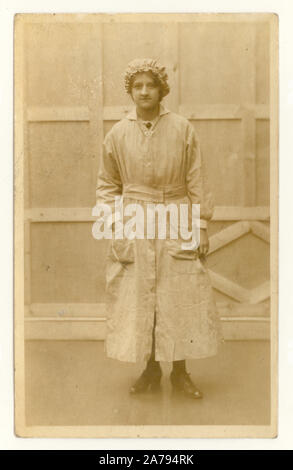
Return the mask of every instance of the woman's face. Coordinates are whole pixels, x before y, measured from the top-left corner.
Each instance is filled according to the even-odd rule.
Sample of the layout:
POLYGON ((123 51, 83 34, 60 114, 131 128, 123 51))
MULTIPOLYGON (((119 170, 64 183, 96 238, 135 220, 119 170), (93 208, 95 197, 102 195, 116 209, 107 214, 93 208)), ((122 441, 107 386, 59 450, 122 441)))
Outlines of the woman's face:
POLYGON ((144 110, 151 110, 157 107, 160 101, 160 88, 151 72, 144 72, 142 73, 137 73, 134 78, 132 84, 131 95, 135 104, 140 108, 144 110))

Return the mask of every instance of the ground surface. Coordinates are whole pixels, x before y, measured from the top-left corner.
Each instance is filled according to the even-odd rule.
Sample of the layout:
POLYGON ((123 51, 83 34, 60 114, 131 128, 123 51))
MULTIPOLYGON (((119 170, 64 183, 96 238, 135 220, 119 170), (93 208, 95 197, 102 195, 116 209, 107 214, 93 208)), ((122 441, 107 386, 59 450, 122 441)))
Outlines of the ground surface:
POLYGON ((132 397, 127 391, 143 369, 143 364, 124 363, 106 358, 103 349, 103 342, 95 341, 27 341, 25 357, 26 371, 26 425, 33 425, 192 425, 265 425, 270 423, 270 350, 269 343, 265 341, 231 341, 224 344, 219 355, 208 359, 187 361, 187 366, 192 378, 204 394, 204 398, 200 400, 192 400, 173 393, 169 382, 170 363, 162 363, 164 375, 160 392, 132 397))

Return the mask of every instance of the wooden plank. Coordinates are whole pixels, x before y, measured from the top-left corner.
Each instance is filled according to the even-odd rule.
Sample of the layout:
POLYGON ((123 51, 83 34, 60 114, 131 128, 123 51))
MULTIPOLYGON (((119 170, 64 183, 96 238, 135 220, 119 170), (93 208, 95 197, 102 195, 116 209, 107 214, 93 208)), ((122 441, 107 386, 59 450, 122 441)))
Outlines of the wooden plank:
POLYGON ((256 202, 256 127, 255 118, 252 111, 246 111, 244 115, 242 120, 243 158, 243 171, 245 184, 244 185, 244 191, 243 199, 244 205, 249 206, 254 206, 256 202))
POLYGON ((105 338, 106 332, 106 325, 105 321, 101 321, 98 319, 85 319, 75 318, 63 320, 53 318, 55 319, 42 318, 44 319, 27 319, 25 323, 25 339, 36 340, 101 340, 105 338))
POLYGON ((32 245, 33 249, 32 264, 32 298, 34 302, 41 303, 45 302, 72 303, 96 303, 105 301, 105 270, 107 262, 107 251, 110 243, 106 240, 97 241, 92 234, 93 223, 87 222, 74 224, 68 223, 41 223, 32 225, 32 245))
POLYGON ((241 221, 243 222, 238 222, 224 229, 210 237, 210 248, 209 253, 212 253, 226 245, 231 242, 239 238, 243 235, 247 233, 251 230, 253 234, 257 236, 263 240, 269 243, 270 239, 270 229, 263 224, 259 222, 251 222, 241 221))
MULTIPOLYGON (((28 130, 28 121, 27 94, 27 71, 26 62, 24 57, 23 69, 24 73, 24 85, 23 83, 24 91, 24 123, 23 121, 24 129, 23 153, 24 165, 24 179, 23 183, 24 199, 24 208, 26 209, 30 207, 31 203, 30 171, 30 154, 28 145, 29 141, 28 130)), ((24 297, 25 307, 31 303, 31 222, 25 219, 24 224, 24 297)), ((24 29, 23 37, 24 45, 23 44, 24 54, 26 54, 27 46, 27 35, 24 29)))
POLYGON ((215 221, 243 220, 259 220, 268 221, 270 217, 270 207, 266 206, 244 207, 246 206, 239 207, 227 206, 226 207, 222 206, 216 206, 212 220, 215 221))
MULTIPOLYGON (((24 127, 23 132, 24 140, 23 144, 24 146, 23 150, 24 166, 24 208, 26 209, 31 206, 31 198, 30 175, 30 160, 29 137, 28 114, 27 95, 28 75, 28 71, 27 60, 24 56, 23 70, 24 68, 24 78, 23 76, 24 84, 23 83, 24 91, 24 97, 23 95, 24 103, 24 127)), ((28 42, 27 33, 24 28, 23 36, 24 46, 24 51, 28 50, 28 42)), ((23 53, 27 56, 27 52, 23 53)))
POLYGON ((26 304, 25 306, 24 304, 24 317, 29 317, 31 314, 30 309, 30 305, 26 304))
POLYGON ((249 302, 249 291, 241 286, 213 271, 209 270, 211 280, 213 287, 227 295, 232 298, 241 302, 249 302))
MULTIPOLYGON (((228 105, 230 104, 214 104, 212 105, 208 104, 206 105, 197 105, 191 106, 183 105, 179 106, 178 113, 190 120, 229 120, 242 119, 246 111, 248 111, 257 119, 269 119, 269 105, 248 105, 244 106, 236 104, 228 105)), ((103 116, 104 120, 113 121, 117 121, 121 119, 131 111, 132 106, 105 106, 103 109, 103 116)), ((172 93, 173 95, 173 88, 172 93)))
POLYGON ((223 321, 223 335, 225 340, 235 341, 240 340, 270 340, 270 323, 265 320, 260 322, 244 321, 223 321))
POLYGON ((252 233, 260 238, 265 241, 265 242, 270 243, 270 229, 265 225, 259 222, 255 221, 254 222, 250 222, 250 225, 252 233))
POLYGON ((188 105, 181 105, 179 109, 179 113, 185 117, 190 120, 199 120, 203 119, 206 120, 235 119, 241 119, 243 114, 243 110, 241 106, 237 104, 214 104, 212 105, 209 104, 205 105, 196 105, 192 106, 188 105))
MULTIPOLYGON (((95 157, 97 163, 96 168, 98 167, 98 161, 102 153, 103 139, 103 131, 104 133, 103 124, 103 40, 102 33, 103 35, 102 24, 96 24, 88 25, 91 30, 91 47, 89 51, 89 79, 90 83, 88 100, 89 104, 90 122, 90 129, 92 148, 92 152, 95 157)), ((97 174, 93 174, 93 185, 96 185, 97 174)))
POLYGON ((49 123, 35 123, 30 126, 30 173, 31 207, 86 207, 95 203, 93 177, 96 172, 91 137, 90 126, 88 122, 53 122, 49 123))
MULTIPOLYGON (((58 318, 67 320, 73 317, 74 318, 79 317, 80 319, 93 318, 106 318, 106 303, 33 303, 29 306, 27 306, 29 316, 33 319, 52 318, 50 319, 58 318)), ((269 317, 269 306, 265 303, 256 304, 244 303, 238 304, 226 302, 217 302, 217 308, 220 316, 226 318, 237 317, 250 318, 269 317)))
POLYGON ((92 208, 85 207, 83 208, 34 208, 27 210, 25 214, 27 219, 31 220, 33 222, 88 222, 96 220, 97 217, 91 216, 92 208))
POLYGON ((211 237, 210 238, 210 246, 209 253, 212 253, 226 245, 231 242, 239 238, 250 231, 250 226, 249 222, 241 221, 242 222, 237 222, 230 226, 222 230, 211 237))
POLYGON ((34 317, 30 316, 25 319, 25 321, 31 323, 39 323, 37 322, 46 323, 46 322, 53 323, 64 323, 69 324, 72 322, 101 322, 106 321, 106 317, 79 317, 81 316, 73 317, 62 317, 64 316, 56 317, 47 316, 39 317, 34 317))
MULTIPOLYGON (((106 323, 104 319, 81 318, 62 319, 50 318, 36 318, 38 319, 27 318, 25 324, 25 340, 80 340, 84 341, 89 340, 104 340, 106 336, 106 323)), ((225 340, 262 340, 270 338, 270 321, 266 318, 253 318, 243 319, 239 318, 227 319, 222 319, 223 334, 225 340)))
POLYGON ((170 88, 171 92, 164 100, 167 108, 177 113, 179 109, 179 95, 180 91, 179 86, 179 39, 178 22, 167 22, 162 25, 163 54, 160 58, 161 63, 165 65, 168 75, 168 81, 170 88))
POLYGON ((265 119, 269 120, 270 118, 270 108, 269 106, 264 104, 265 105, 263 105, 258 104, 253 107, 254 111, 254 115, 256 119, 265 119))
POLYGON ((270 290, 270 281, 266 281, 259 286, 250 291, 249 302, 252 303, 258 303, 263 301, 269 298, 271 293, 270 290))
POLYGON ((256 84, 256 103, 269 103, 270 99, 270 70, 270 42, 274 43, 275 42, 270 40, 270 27, 269 23, 263 23, 259 24, 255 24, 256 43, 255 52, 256 84))
POLYGON ((65 319, 67 320, 71 317, 76 317, 85 318, 92 317, 97 318, 106 316, 106 303, 32 303, 30 306, 30 312, 33 317, 45 317, 65 319))
POLYGON ((270 308, 269 303, 252 304, 246 303, 241 303, 217 302, 217 309, 222 319, 225 318, 241 317, 242 318, 257 318, 264 317, 269 318, 270 314, 270 308))
MULTIPOLYGON (((248 206, 254 206, 256 203, 256 131, 255 114, 252 109, 246 109, 243 115, 242 122, 242 160, 244 180, 244 184, 243 205, 248 206)), ((242 91, 242 103, 256 103, 256 57, 255 34, 255 25, 248 25, 246 31, 246 41, 245 67, 243 68, 242 91)))
POLYGON ((225 322, 236 322, 234 321, 241 322, 250 322, 257 323, 261 322, 270 323, 270 318, 266 316, 267 317, 240 317, 236 316, 238 317, 221 317, 221 320, 225 322))
POLYGON ((30 122, 40 122, 73 121, 89 121, 90 117, 89 108, 85 106, 63 107, 53 106, 48 107, 43 106, 39 107, 28 107, 27 114, 27 120, 30 122))
MULTIPOLYGON (((33 222, 55 222, 62 221, 66 222, 91 221, 95 220, 95 217, 91 216, 92 208, 87 207, 65 208, 58 208, 33 208, 25 211, 25 218, 30 220, 33 222)), ((212 221, 219 221, 260 220, 267 221, 270 217, 270 211, 269 207, 251 207, 217 206, 215 209, 212 221)))
POLYGON ((24 294, 25 292, 25 297, 24 301, 27 306, 31 303, 31 226, 31 222, 27 219, 24 224, 24 277, 25 287, 24 294))
POLYGON ((245 32, 245 47, 246 45, 245 54, 245 61, 243 64, 243 75, 242 80, 240 86, 242 85, 242 98, 241 102, 245 104, 248 103, 256 104, 256 31, 255 24, 246 25, 245 32))
POLYGON ((257 189, 256 194, 256 205, 270 205, 270 137, 270 122, 267 120, 256 120, 256 185, 257 189))
POLYGON ((90 131, 92 150, 92 154, 95 158, 94 163, 94 167, 92 171, 92 182, 90 186, 96 190, 99 163, 103 150, 104 131, 103 114, 103 26, 100 22, 96 24, 90 25, 92 32, 92 42, 90 50, 89 65, 90 82, 89 99, 90 123, 90 131))
POLYGON ((133 108, 133 106, 129 105, 127 106, 104 106, 103 109, 103 119, 106 121, 118 121, 126 116, 133 108))

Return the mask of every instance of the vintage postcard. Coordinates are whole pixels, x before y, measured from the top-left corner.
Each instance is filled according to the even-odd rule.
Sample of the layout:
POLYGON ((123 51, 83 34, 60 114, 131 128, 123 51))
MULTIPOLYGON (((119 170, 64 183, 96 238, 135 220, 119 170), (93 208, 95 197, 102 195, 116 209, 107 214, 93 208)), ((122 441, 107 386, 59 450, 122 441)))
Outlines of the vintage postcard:
POLYGON ((266 13, 226 14, 17 14, 14 25, 14 211, 15 243, 14 247, 15 414, 15 434, 20 437, 161 438, 273 438, 277 436, 278 332, 278 15, 266 13))

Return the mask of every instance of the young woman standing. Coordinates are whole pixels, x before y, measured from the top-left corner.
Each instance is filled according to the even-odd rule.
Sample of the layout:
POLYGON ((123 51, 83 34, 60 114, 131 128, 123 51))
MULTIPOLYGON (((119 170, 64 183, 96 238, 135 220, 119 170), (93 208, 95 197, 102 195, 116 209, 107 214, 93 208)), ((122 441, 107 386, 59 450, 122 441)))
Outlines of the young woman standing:
POLYGON ((212 197, 208 189, 198 140, 193 127, 187 119, 166 109, 161 103, 163 97, 169 93, 168 78, 164 67, 152 59, 136 59, 128 65, 125 75, 125 88, 135 104, 133 111, 115 125, 105 137, 103 154, 99 171, 97 187, 97 203, 109 204, 114 210, 116 197, 122 197, 124 207, 128 204, 139 204, 146 215, 148 204, 171 204, 179 209, 181 204, 200 204, 200 244, 198 248, 182 249, 182 238, 172 239, 168 233, 164 240, 157 235, 150 239, 146 235, 141 239, 112 238, 108 256, 107 274, 108 312, 105 348, 109 357, 128 362, 146 361, 146 366, 138 379, 130 389, 130 393, 139 393, 158 388, 162 374, 160 360, 174 363, 170 378, 174 388, 193 398, 202 398, 202 393, 194 383, 186 369, 186 359, 199 359, 217 354, 221 339, 220 324, 213 298, 211 283, 203 260, 208 251, 207 221, 212 217, 213 211, 212 197))

